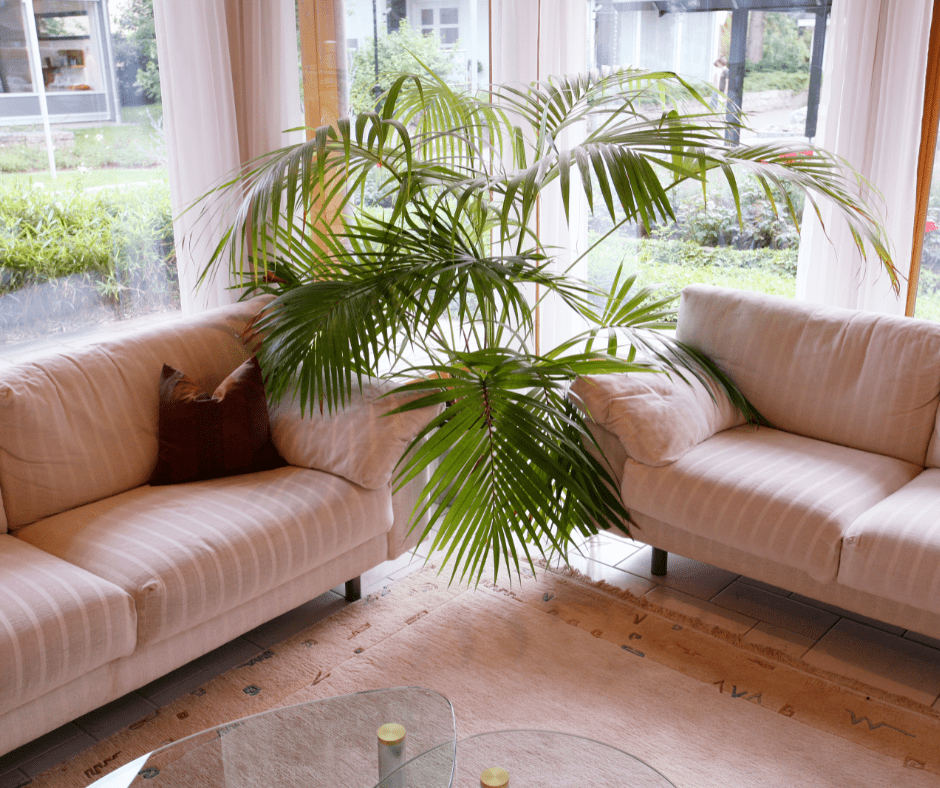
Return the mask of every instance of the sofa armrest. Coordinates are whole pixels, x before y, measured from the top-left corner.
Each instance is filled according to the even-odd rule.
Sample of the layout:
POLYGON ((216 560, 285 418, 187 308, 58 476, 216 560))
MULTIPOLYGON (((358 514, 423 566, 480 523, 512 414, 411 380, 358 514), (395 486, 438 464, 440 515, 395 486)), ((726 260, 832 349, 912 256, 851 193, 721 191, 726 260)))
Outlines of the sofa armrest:
MULTIPOLYGON (((622 485, 624 469, 628 456, 619 438, 609 430, 588 418, 586 425, 591 434, 598 443, 605 459, 607 467, 616 481, 618 490, 622 485)), ((598 460, 602 459, 601 454, 593 444, 587 444, 587 450, 598 460)))
POLYGON ((272 442, 281 456, 291 465, 329 472, 368 489, 377 489, 389 485, 396 465, 414 439, 441 410, 443 406, 431 406, 394 414, 389 412, 421 396, 424 392, 383 395, 402 384, 394 381, 365 381, 362 392, 356 394, 344 409, 331 413, 314 405, 312 413, 302 414, 298 397, 272 404, 269 409, 272 442))
POLYGON ((589 418, 617 438, 629 458, 646 465, 661 466, 674 462, 695 446, 718 432, 746 423, 746 418, 732 403, 723 388, 714 383, 707 387, 690 374, 687 381, 676 375, 643 372, 639 373, 619 373, 579 377, 571 387, 571 396, 589 418))
MULTIPOLYGON (((410 531, 412 514, 421 496, 422 490, 430 479, 432 469, 427 467, 392 495, 393 523, 388 535, 388 560, 394 559, 416 547, 428 521, 427 514, 423 515, 410 531)), ((396 486, 393 480, 391 487, 394 492, 396 486)))

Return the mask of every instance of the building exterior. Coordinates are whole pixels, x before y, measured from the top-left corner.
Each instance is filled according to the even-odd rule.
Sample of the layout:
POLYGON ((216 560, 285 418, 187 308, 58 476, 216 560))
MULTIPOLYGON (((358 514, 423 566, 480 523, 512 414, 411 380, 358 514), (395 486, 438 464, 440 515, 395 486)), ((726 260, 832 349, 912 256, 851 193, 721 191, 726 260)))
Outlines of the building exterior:
POLYGON ((120 121, 120 113, 106 0, 0 0, 0 125, 34 124, 42 121, 40 98, 36 83, 41 79, 46 96, 50 122, 56 123, 87 121, 120 121))

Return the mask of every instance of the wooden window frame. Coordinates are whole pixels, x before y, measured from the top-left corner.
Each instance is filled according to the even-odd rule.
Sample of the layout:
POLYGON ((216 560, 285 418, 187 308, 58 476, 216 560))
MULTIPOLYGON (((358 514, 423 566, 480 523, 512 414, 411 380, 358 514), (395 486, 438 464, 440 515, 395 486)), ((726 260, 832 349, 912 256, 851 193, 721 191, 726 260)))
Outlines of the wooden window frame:
POLYGON ((940 118, 940 0, 934 0, 927 62, 922 130, 917 172, 917 189, 912 250, 910 265, 906 309, 906 315, 912 318, 915 310, 929 199, 933 176, 940 118))

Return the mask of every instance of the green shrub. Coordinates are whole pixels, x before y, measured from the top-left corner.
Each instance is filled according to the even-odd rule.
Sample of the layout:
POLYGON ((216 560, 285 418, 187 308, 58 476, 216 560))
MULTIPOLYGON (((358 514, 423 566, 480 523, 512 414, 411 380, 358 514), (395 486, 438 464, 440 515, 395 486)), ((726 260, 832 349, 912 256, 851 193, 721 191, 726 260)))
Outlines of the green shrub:
MULTIPOLYGON (((50 192, 24 184, 0 185, 0 298, 26 305, 19 309, 18 319, 30 319, 27 295, 42 287, 58 291, 58 303, 47 308, 72 309, 76 305, 63 303, 71 296, 92 289, 120 315, 178 303, 178 283, 175 264, 169 190, 166 183, 157 183, 143 187, 106 189, 91 193, 78 189, 50 192)), ((4 312, 6 322, 18 318, 7 308, 4 312)))
POLYGON ((613 239, 591 252, 588 264, 588 280, 605 290, 609 289, 618 266, 623 263, 625 271, 637 273, 642 284, 665 284, 669 290, 676 291, 690 283, 701 283, 761 292, 793 298, 795 294, 796 267, 798 251, 794 248, 779 250, 764 249, 738 250, 725 247, 714 248, 704 247, 690 241, 643 239, 645 240, 613 239))
MULTIPOLYGON (((677 222, 653 228, 652 236, 665 240, 692 241, 703 246, 731 246, 737 249, 780 249, 798 247, 799 233, 781 198, 775 196, 776 210, 761 188, 751 179, 740 180, 741 223, 729 193, 712 187, 708 193, 708 201, 703 203, 700 189, 687 190, 678 194, 674 204, 677 222)), ((803 195, 790 191, 797 217, 801 216, 804 202, 803 195)))
POLYGON ((763 57, 756 63, 749 63, 747 68, 757 71, 808 71, 810 58, 810 38, 799 27, 796 16, 786 13, 767 13, 765 19, 763 57))
POLYGON ((746 73, 744 80, 744 92, 751 92, 775 90, 803 91, 808 89, 810 76, 808 72, 769 71, 746 73))

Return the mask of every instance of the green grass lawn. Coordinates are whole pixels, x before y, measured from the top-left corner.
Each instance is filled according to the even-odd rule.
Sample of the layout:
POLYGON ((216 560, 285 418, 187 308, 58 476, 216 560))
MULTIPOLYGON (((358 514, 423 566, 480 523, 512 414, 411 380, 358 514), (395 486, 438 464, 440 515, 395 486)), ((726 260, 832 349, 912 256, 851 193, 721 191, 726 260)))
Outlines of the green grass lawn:
MULTIPOLYGON (((55 126, 54 130, 68 130, 74 134, 74 146, 55 149, 56 167, 61 170, 116 168, 141 168, 165 166, 166 157, 165 144, 159 133, 152 125, 148 112, 156 120, 162 116, 162 105, 141 106, 122 109, 122 123, 89 127, 55 126)), ((49 168, 45 145, 21 145, 0 148, 0 173, 41 173, 49 168)), ((3 131, 42 130, 34 128, 7 128, 3 131)))
POLYGON ((18 173, 0 173, 0 186, 19 184, 41 184, 47 189, 57 190, 143 182, 156 182, 169 180, 165 168, 156 167, 147 169, 113 168, 101 169, 82 172, 75 170, 66 170, 58 171, 58 177, 53 179, 48 172, 18 173))

